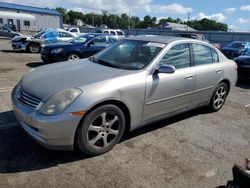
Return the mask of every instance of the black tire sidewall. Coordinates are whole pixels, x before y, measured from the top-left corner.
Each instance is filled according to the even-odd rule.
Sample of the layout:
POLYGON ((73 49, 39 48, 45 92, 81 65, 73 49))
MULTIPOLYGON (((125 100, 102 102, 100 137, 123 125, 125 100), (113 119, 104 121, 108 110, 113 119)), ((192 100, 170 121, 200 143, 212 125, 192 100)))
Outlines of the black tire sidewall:
POLYGON ((31 53, 39 53, 41 48, 40 45, 35 43, 32 43, 28 45, 28 51, 31 53), (31 46, 34 45, 38 46, 39 50, 36 52, 32 52, 31 50, 31 46))
POLYGON ((104 153, 112 149, 120 140, 121 139, 125 129, 125 119, 124 114, 120 108, 114 105, 104 105, 95 109, 89 113, 85 116, 82 122, 77 130, 77 144, 80 149, 81 150, 85 153, 89 155, 99 155, 104 153), (105 148, 100 149, 94 148, 90 145, 89 144, 87 140, 88 129, 90 124, 93 120, 95 118, 103 112, 112 112, 116 114, 117 115, 120 122, 119 127, 119 133, 117 137, 113 140, 111 144, 105 148))
POLYGON ((228 87, 226 83, 223 82, 219 84, 216 88, 214 92, 210 101, 209 108, 211 111, 216 111, 220 110, 223 106, 225 102, 229 92, 228 87), (218 108, 214 107, 214 105, 215 95, 218 90, 218 88, 222 87, 220 86, 224 86, 224 87, 226 90, 226 94, 225 99, 222 105, 218 108))

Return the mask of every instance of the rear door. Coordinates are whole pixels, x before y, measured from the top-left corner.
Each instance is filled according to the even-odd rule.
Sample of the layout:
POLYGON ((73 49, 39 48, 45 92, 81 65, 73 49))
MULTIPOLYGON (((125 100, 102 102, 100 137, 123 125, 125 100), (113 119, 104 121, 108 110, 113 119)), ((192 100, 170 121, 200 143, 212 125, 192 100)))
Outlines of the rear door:
POLYGON ((173 65, 176 69, 175 73, 169 74, 162 74, 164 73, 156 74, 150 74, 147 76, 146 93, 146 97, 144 111, 144 120, 152 118, 172 112, 187 108, 189 107, 191 100, 195 84, 195 72, 191 64, 191 59, 190 55, 191 53, 190 48, 188 43, 181 43, 183 44, 178 44, 169 49, 159 63, 158 66, 165 65, 173 65))
POLYGON ((208 102, 210 100, 216 86, 217 86, 218 82, 222 76, 223 72, 223 69, 219 62, 219 60, 217 52, 213 49, 205 45, 199 44, 192 44, 193 60, 194 67, 196 76, 196 81, 194 95, 193 93, 192 105, 197 105, 199 104, 208 102))

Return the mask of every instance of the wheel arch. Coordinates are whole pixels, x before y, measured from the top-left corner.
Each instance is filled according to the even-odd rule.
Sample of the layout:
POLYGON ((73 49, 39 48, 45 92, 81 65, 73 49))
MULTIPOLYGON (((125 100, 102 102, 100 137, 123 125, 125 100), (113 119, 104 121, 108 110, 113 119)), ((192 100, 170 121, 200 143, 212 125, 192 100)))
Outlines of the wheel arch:
POLYGON ((226 84, 228 88, 228 93, 230 91, 231 87, 230 81, 228 79, 224 79, 222 80, 217 84, 224 83, 226 84))
POLYGON ((67 53, 66 57, 67 59, 70 54, 75 54, 79 56, 79 58, 82 58, 81 54, 79 53, 81 52, 75 51, 71 51, 67 53))
POLYGON ((120 108, 124 114, 125 120, 125 129, 124 134, 126 134, 130 131, 131 119, 131 115, 129 109, 125 103, 121 101, 114 99, 109 99, 111 100, 106 100, 98 103, 93 106, 89 109, 88 108, 87 112, 82 118, 79 123, 75 132, 74 141, 74 146, 76 142, 76 136, 78 129, 83 121, 86 115, 88 114, 97 108, 104 105, 108 105, 109 104, 114 105, 120 108))

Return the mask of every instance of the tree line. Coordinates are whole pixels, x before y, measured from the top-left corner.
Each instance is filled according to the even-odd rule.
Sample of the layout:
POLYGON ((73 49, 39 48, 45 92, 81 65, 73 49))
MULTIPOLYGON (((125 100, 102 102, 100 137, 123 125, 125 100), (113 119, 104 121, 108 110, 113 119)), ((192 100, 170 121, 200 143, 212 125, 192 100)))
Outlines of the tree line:
POLYGON ((74 25, 76 19, 80 19, 86 24, 93 25, 91 26, 99 27, 103 24, 110 28, 130 29, 149 28, 162 28, 163 24, 167 22, 185 24, 197 30, 204 31, 204 30, 211 31, 228 31, 228 26, 226 24, 205 18, 201 20, 196 20, 184 21, 179 18, 175 19, 169 17, 160 19, 157 23, 157 18, 146 15, 142 20, 137 16, 129 16, 125 13, 121 14, 122 15, 113 14, 103 10, 102 14, 90 13, 85 14, 81 12, 72 10, 68 11, 64 8, 58 7, 54 10, 56 10, 62 14, 64 23, 74 25))

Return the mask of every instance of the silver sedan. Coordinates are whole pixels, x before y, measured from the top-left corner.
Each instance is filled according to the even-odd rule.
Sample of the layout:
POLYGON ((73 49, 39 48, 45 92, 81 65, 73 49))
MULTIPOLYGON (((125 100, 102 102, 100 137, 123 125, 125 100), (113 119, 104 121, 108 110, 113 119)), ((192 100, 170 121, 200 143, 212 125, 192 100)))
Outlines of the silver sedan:
POLYGON ((87 59, 42 66, 26 74, 12 91, 12 101, 14 112, 21 125, 28 134, 46 148, 64 150, 72 150, 76 144, 84 152, 90 155, 99 155, 112 149, 120 140, 125 131, 131 131, 143 125, 205 105, 211 111, 217 111, 222 107, 231 88, 235 85, 237 77, 237 66, 233 61, 229 60, 217 49, 205 42, 189 39, 158 36, 136 36, 121 40, 103 51, 87 59))

